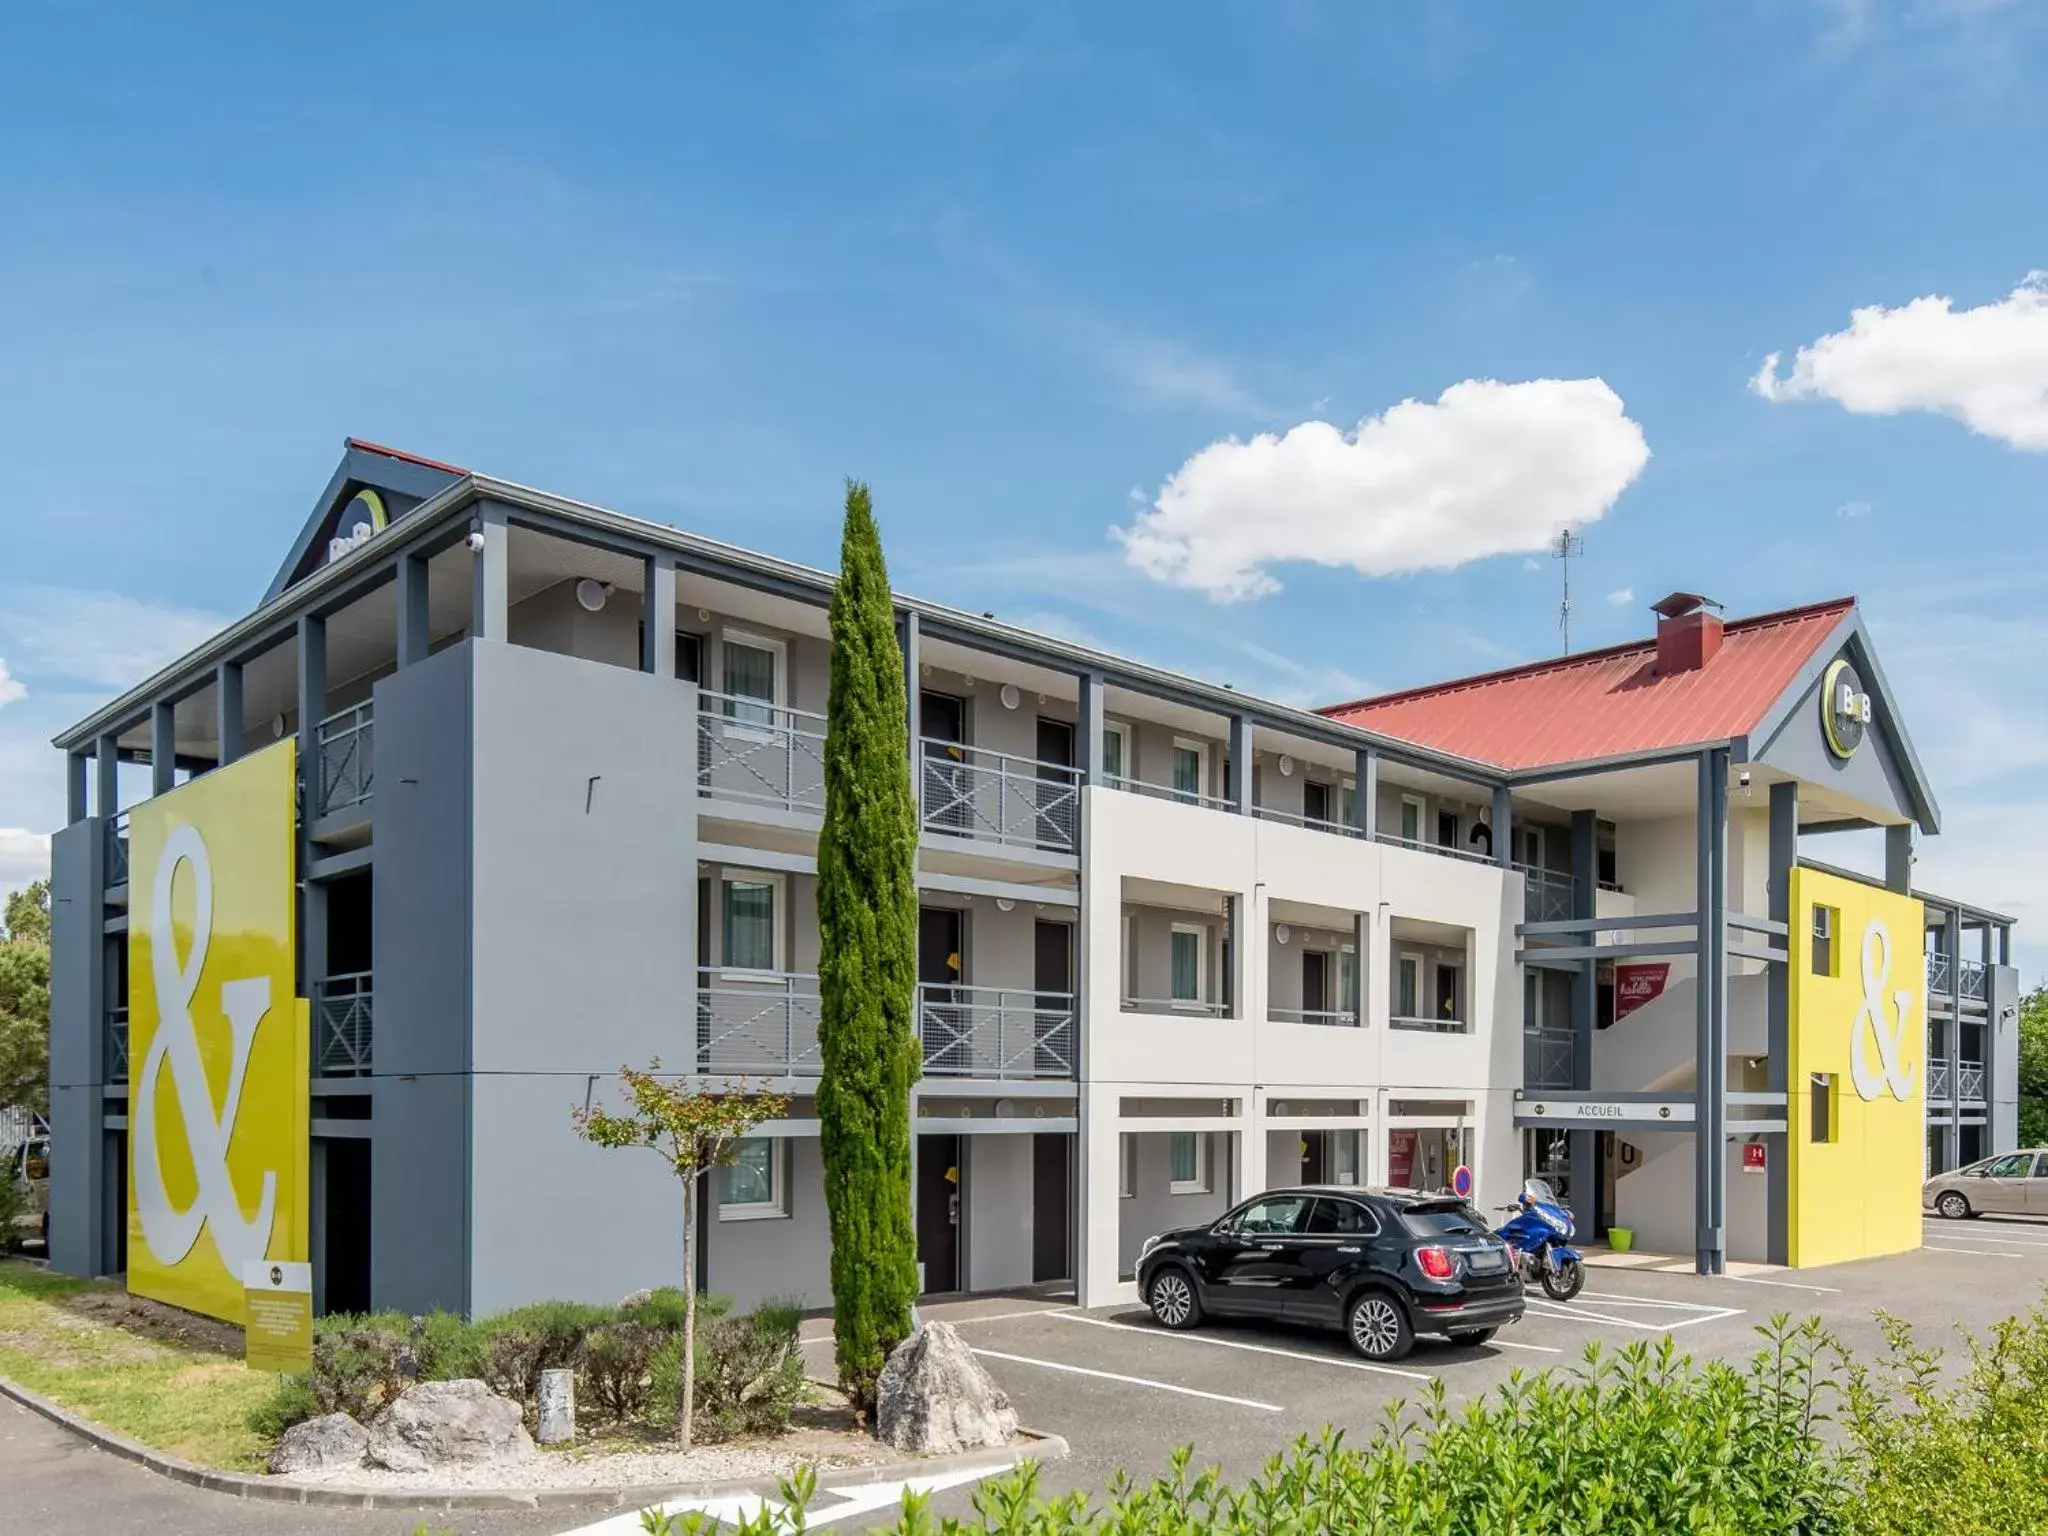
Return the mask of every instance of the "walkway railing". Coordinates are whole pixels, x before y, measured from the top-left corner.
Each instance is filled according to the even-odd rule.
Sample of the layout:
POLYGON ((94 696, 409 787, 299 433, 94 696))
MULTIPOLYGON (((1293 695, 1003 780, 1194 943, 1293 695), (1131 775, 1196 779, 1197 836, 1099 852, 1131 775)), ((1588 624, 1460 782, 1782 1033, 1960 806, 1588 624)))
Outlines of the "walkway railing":
POLYGON ((1470 1029, 1469 1021, 1453 1018, 1428 1018, 1411 1016, 1395 1015, 1389 1019, 1389 1026, 1394 1029, 1441 1033, 1468 1033, 1470 1029))
POLYGON ((787 810, 822 811, 824 803, 824 769, 825 716, 735 695, 699 691, 698 784, 700 794, 711 798, 769 805, 787 810))
POLYGON ((1077 1031, 1073 994, 923 983, 919 989, 918 1010, 925 1075, 1001 1079, 1071 1079, 1077 1075, 1077 1031))
POLYGON ((1963 1062, 1960 1069, 1960 1084, 1959 1101, 1966 1104, 1983 1103, 1985 1099, 1985 1069, 1982 1063, 1963 1062))
POLYGON ((108 887, 121 886, 128 883, 130 871, 129 828, 130 813, 122 810, 105 823, 106 844, 105 857, 106 869, 105 880, 108 887))
POLYGON ((315 816, 328 816, 364 803, 370 799, 374 788, 374 725, 372 704, 367 701, 322 719, 318 727, 318 772, 315 816))
POLYGON ((1362 836, 1360 829, 1347 823, 1326 818, 1311 817, 1303 814, 1266 806, 1255 806, 1252 813, 1259 818, 1283 822, 1313 830, 1354 838, 1362 836))
POLYGON ((314 1076, 331 1077, 369 1076, 372 1069, 373 1020, 372 972, 335 973, 316 984, 312 1069, 314 1076))
POLYGON ((1531 1088, 1554 1089, 1571 1087, 1573 1078, 1574 1044, 1571 1035, 1539 1031, 1525 1031, 1524 1086, 1531 1088))
POLYGON ((920 742, 922 821, 927 830, 969 838, 1067 853, 1078 851, 1081 771, 1073 767, 926 738, 920 742))
POLYGON ((1360 1020, 1357 1009, 1315 1010, 1278 1008, 1269 1006, 1266 1011, 1267 1019, 1276 1021, 1335 1027, 1358 1027, 1360 1020))
POLYGON ((1965 999, 1983 1001, 1987 998, 1988 969, 1983 962, 1965 958, 1960 965, 1961 993, 1965 999))
POLYGON ((1418 838, 1411 838, 1387 831, 1379 831, 1374 839, 1379 843, 1442 856, 1446 856, 1480 864, 1493 863, 1492 855, 1484 852, 1418 838))
POLYGON ((129 1077, 128 1040, 129 1023, 127 1007, 117 1007, 108 1010, 105 1021, 105 1061, 106 1081, 110 1083, 126 1083, 129 1077))
POLYGON ((1126 996, 1121 999, 1121 1011, 1128 1013, 1180 1014, 1213 1018, 1225 1018, 1231 1016, 1227 1002, 1184 999, 1169 999, 1126 996))
POLYGON ((1570 875, 1518 863, 1514 867, 1525 876, 1525 921, 1534 922, 1566 921, 1573 917, 1574 880, 1570 875))
POLYGON ((818 1076, 823 1068, 817 1039, 821 1002, 816 975, 792 973, 745 973, 709 968, 700 971, 696 1027, 696 1069, 708 1073, 797 1077, 818 1076))
POLYGON ((1113 781, 1114 787, 1137 794, 1215 810, 1231 811, 1235 809, 1234 802, 1225 795, 1200 793, 1135 778, 1125 777, 1113 781))

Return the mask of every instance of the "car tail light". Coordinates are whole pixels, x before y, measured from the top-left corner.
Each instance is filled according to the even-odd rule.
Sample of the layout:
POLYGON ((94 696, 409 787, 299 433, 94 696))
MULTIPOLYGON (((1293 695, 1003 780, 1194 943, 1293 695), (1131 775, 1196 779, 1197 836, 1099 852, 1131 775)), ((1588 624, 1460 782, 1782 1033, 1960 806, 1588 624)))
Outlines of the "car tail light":
POLYGON ((1454 1263, 1451 1255, 1445 1248, 1438 1246, 1429 1246, 1418 1249, 1415 1255, 1418 1266, 1424 1275, 1434 1280, 1449 1280, 1454 1274, 1454 1263))

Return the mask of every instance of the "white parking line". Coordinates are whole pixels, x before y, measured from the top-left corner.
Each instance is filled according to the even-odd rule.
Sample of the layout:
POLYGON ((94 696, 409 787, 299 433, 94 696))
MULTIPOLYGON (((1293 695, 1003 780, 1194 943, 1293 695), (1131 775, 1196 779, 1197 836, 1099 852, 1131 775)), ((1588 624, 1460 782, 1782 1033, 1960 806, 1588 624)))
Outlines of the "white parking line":
MULTIPOLYGON (((1683 1328, 1743 1315, 1744 1309, 1717 1308, 1702 1312, 1695 1316, 1663 1321, 1646 1321, 1566 1304, 1531 1299, 1526 1303, 1531 1315, 1565 1321, 1594 1321, 1645 1331, 1667 1333, 1683 1328)), ((1639 1298, 1619 1298, 1626 1301, 1637 1302, 1639 1298)), ((1674 1306, 1691 1306, 1696 1304, 1666 1304, 1674 1306)))
POLYGON ((1975 1256, 1998 1257, 2017 1260, 2025 1257, 2021 1254, 1991 1249, 1966 1248, 1931 1245, 1923 1245, 1923 1251, 1975 1256))
POLYGON ((1489 1342, 1494 1347, 1531 1352, 1539 1352, 1549 1354, 1564 1354, 1564 1349, 1557 1347, 1529 1344, 1497 1337, 1489 1342))
POLYGON ((1164 1329, 1141 1327, 1073 1312, 1055 1314, 1061 1320, 1138 1334, 1148 1337, 1246 1351, 1302 1361, 1426 1382, 1436 1379, 1432 1374, 1399 1369, 1367 1362, 1213 1337, 1201 1334, 1172 1332, 1164 1329))
POLYGON ((1727 1310, 1715 1304, 1705 1304, 1671 1299, 1592 1291, 1580 1291, 1580 1295, 1595 1299, 1636 1305, 1719 1313, 1727 1310))
POLYGON ((1944 1223, 1938 1227, 1929 1226, 1922 1236, 1948 1237, 1959 1236, 1963 1241, 1996 1243, 2005 1246, 2027 1248, 2048 1249, 2048 1242, 2037 1238, 1996 1235, 1998 1230, 1979 1227, 1965 1229, 1954 1223, 1944 1223))
POLYGON ((1273 1413, 1285 1411, 1280 1405, 1209 1392, 1158 1381, 991 1350, 976 1348, 974 1354, 1003 1361, 1159 1390, 1170 1393, 1273 1413))
POLYGON ((1705 1277, 1742 1283, 1828 1294, 1841 1294, 1841 1288, 1800 1283, 1750 1276, 1723 1275, 1715 1277, 1705 1277))
POLYGON ((958 1318, 950 1320, 956 1328, 970 1325, 1044 1316, 1071 1309, 1053 1306, 958 1318))

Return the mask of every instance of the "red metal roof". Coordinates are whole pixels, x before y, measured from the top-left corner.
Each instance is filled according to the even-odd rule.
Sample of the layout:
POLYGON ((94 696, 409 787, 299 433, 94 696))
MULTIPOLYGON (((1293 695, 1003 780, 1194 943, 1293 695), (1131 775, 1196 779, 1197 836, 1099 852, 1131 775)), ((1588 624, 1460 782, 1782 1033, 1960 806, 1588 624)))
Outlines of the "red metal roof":
POLYGON ((1324 708, 1319 712, 1360 727, 1511 769, 1547 767, 1746 735, 1753 729, 1854 605, 1853 597, 1728 622, 1720 652, 1698 670, 1659 677, 1653 639, 1324 708))
POLYGON ((460 476, 469 473, 463 468, 365 440, 350 437, 344 440, 346 446, 460 476))

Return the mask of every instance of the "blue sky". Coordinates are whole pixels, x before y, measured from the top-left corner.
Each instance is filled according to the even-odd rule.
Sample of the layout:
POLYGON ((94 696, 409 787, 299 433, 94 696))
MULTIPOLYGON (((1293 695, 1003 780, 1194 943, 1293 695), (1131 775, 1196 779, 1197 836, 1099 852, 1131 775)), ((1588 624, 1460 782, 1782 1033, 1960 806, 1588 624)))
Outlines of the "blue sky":
POLYGON ((1676 586, 1712 592, 1737 613, 1858 592, 1942 798, 1950 832, 1925 850, 1923 879, 2048 926, 2048 683, 2042 682, 2048 356, 2022 282, 2048 263, 2048 204, 2034 147, 2048 139, 2048 17, 1996 0, 1751 0, 1578 7, 1247 2, 1194 5, 692 7, 352 6, 345 22, 293 7, 14 6, 0 23, 0 830, 0 884, 26 877, 63 805, 51 733, 256 599, 351 432, 812 562, 831 563, 841 476, 873 482, 899 585, 1292 700, 1318 703, 1526 659, 1557 649, 1555 563, 1523 554, 1536 513, 1576 503, 1585 536, 1574 637, 1583 646, 1644 634, 1647 603, 1676 586), (1429 402, 1469 381, 1602 381, 1612 414, 1515 388, 1478 416, 1429 402), (1280 590, 1228 603, 1189 581, 1218 546, 1270 522, 1275 543, 1228 556, 1280 590), (1403 514, 1449 501, 1457 515, 1429 530, 1432 570, 1379 536, 1403 514), (1263 463, 1209 447, 1322 421, 1330 430, 1263 463), (1147 565, 1116 536, 1173 501, 1168 555, 1147 565), (1410 456, 1391 490, 1358 443, 1410 456), (1751 387, 1768 354, 1783 354, 1775 389, 1751 387), (1417 412, 1344 436, 1409 399, 1417 412))

